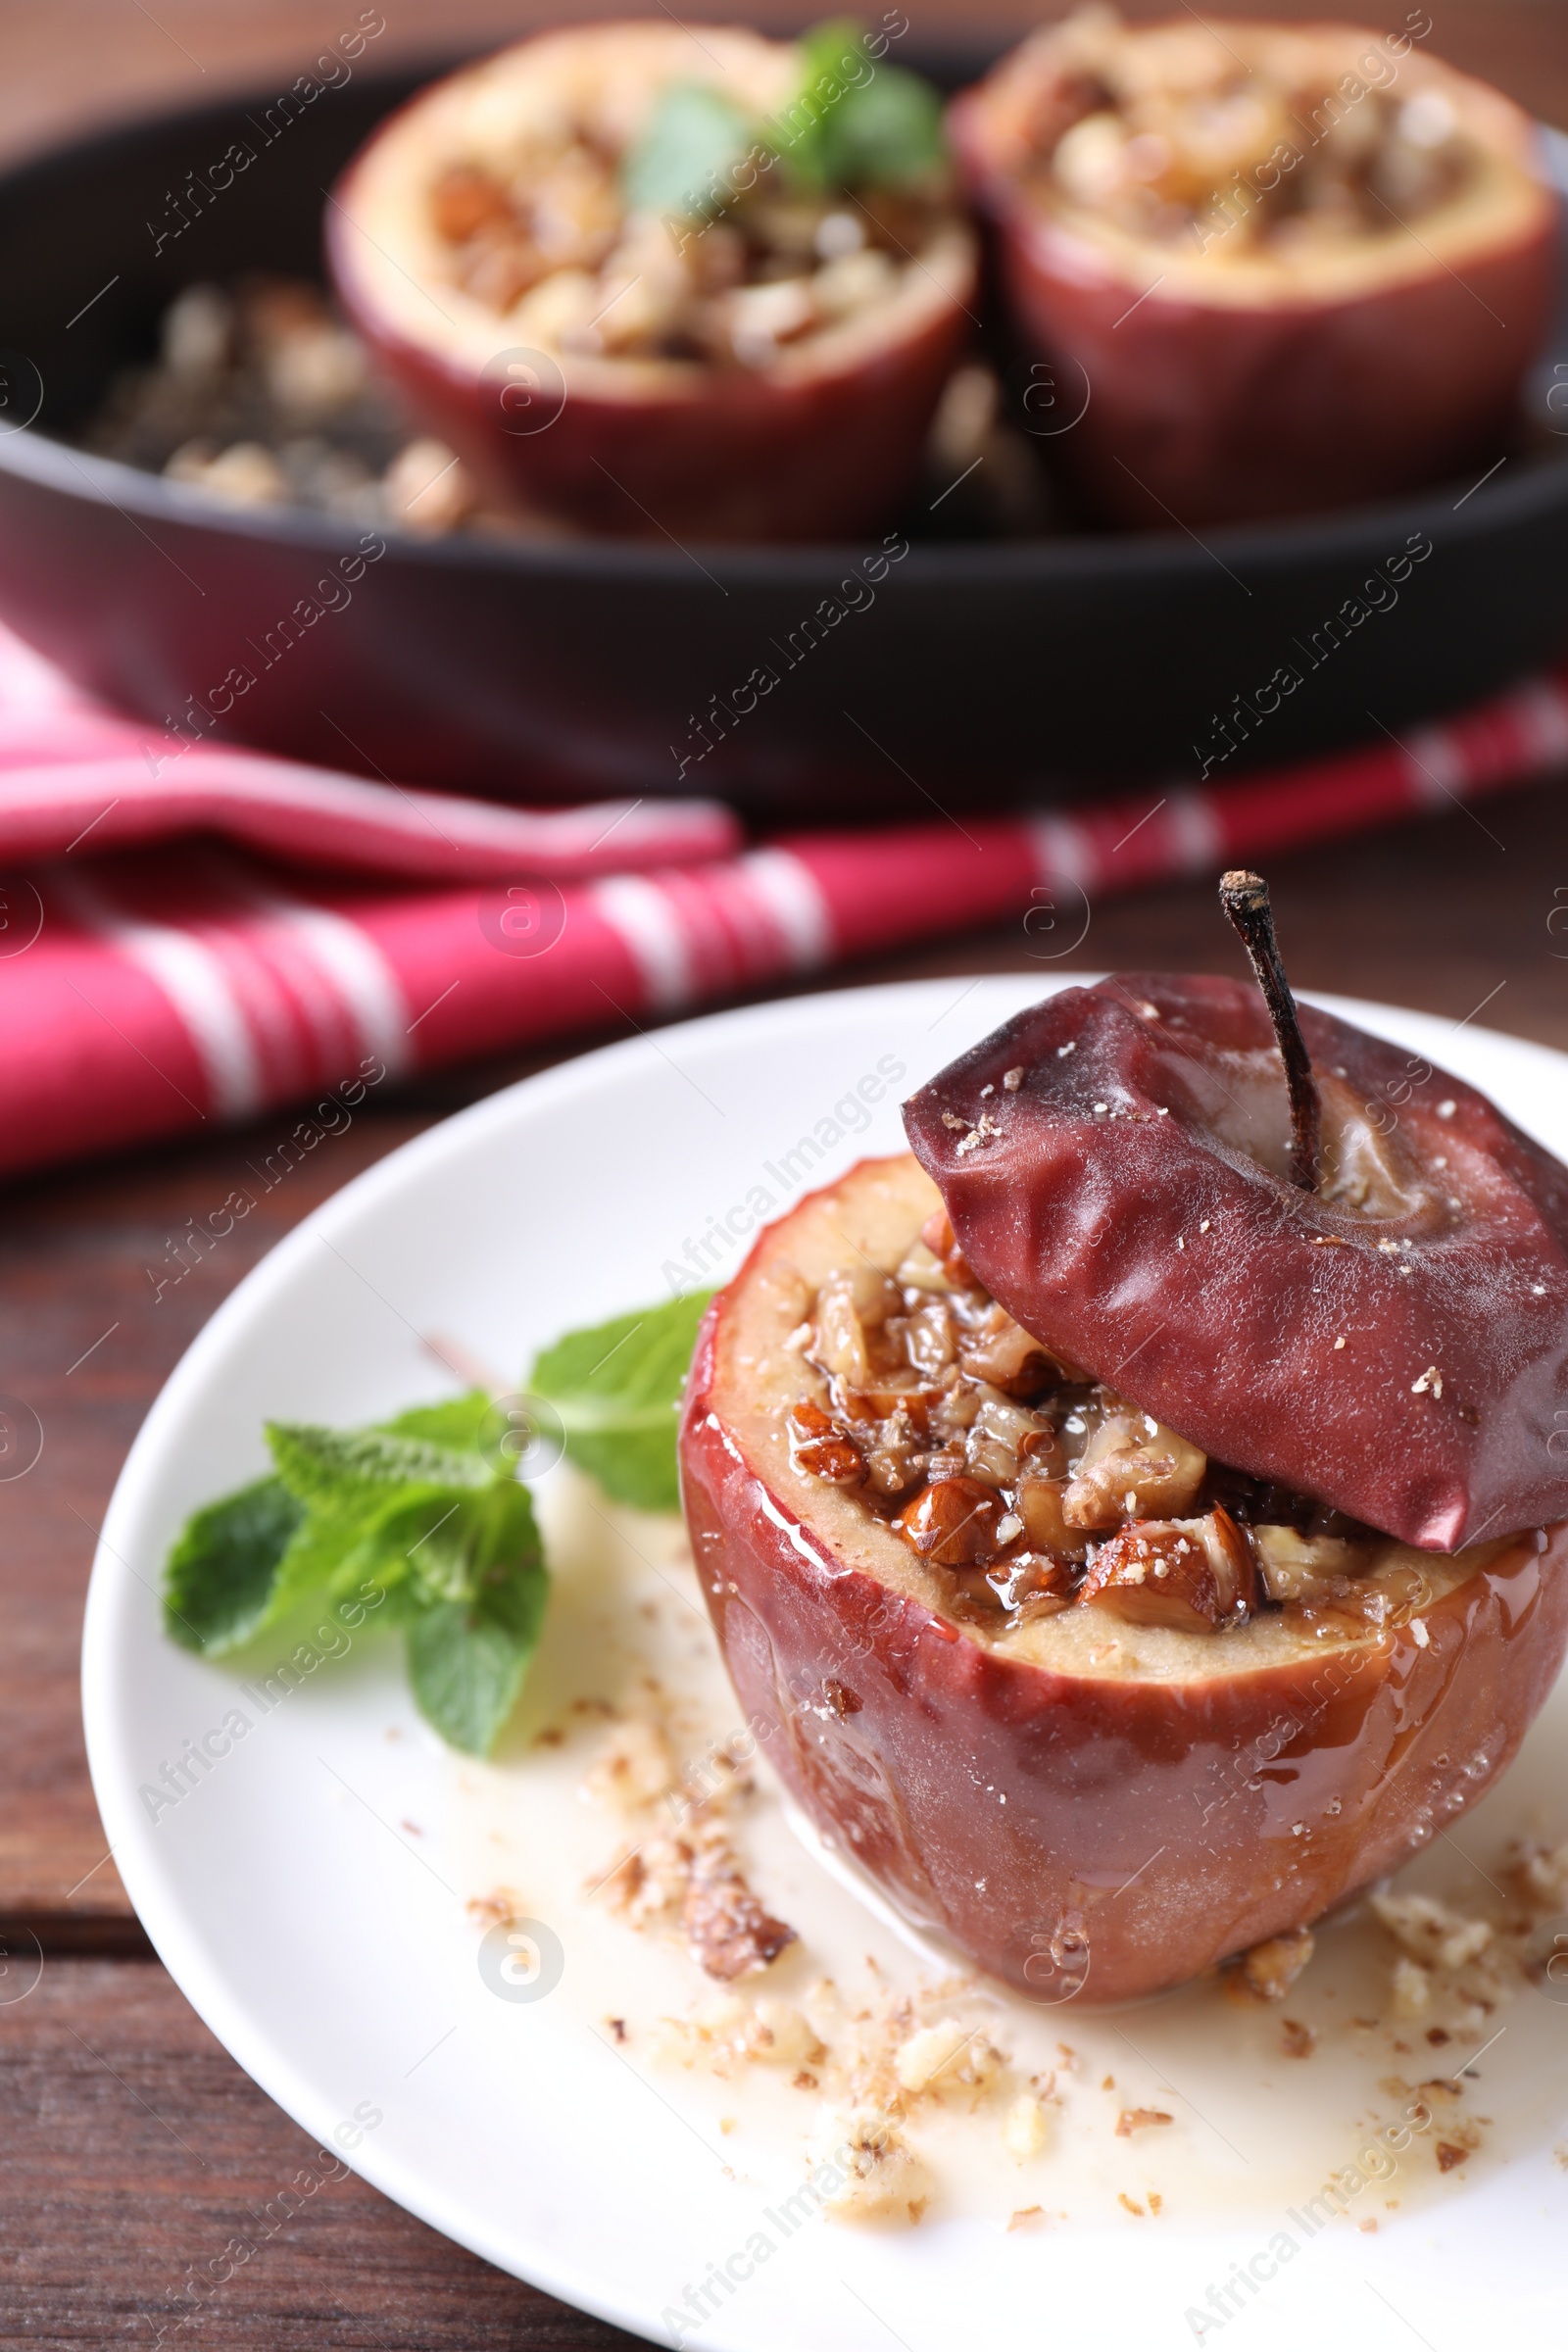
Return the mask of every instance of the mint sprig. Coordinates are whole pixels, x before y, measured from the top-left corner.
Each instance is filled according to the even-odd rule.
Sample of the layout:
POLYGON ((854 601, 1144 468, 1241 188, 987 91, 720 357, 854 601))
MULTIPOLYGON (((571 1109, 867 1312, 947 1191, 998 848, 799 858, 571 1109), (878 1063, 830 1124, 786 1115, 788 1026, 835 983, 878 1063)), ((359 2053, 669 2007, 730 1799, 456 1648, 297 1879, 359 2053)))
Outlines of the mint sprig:
POLYGON ((908 71, 872 60, 863 28, 850 19, 819 24, 804 36, 802 92, 789 118, 794 123, 804 111, 807 121, 788 146, 787 159, 792 173, 806 184, 828 191, 907 184, 940 170, 947 161, 940 97, 933 86, 908 71))
MULTIPOLYGON (((512 1712, 539 1642, 550 1581, 530 1497, 497 1435, 497 1407, 485 1391, 408 1411, 387 1422, 347 1430, 273 1421, 265 1430, 275 1472, 193 1513, 168 1555, 164 1581, 165 1627, 171 1638, 212 1659, 238 1654, 318 1611, 357 1631, 370 1605, 378 1622, 404 1624, 412 1688, 421 1712, 450 1744, 471 1754, 491 1753, 512 1712)), ((566 1454, 616 1498, 646 1509, 677 1509, 675 1418, 707 1293, 678 1299, 565 1336, 538 1356, 528 1387, 559 1425, 566 1454)))
POLYGON ((711 220, 734 198, 740 167, 760 140, 760 127, 734 103, 710 84, 684 83, 669 85, 659 97, 641 133, 621 161, 621 185, 628 207, 693 222, 711 220))
POLYGON ((897 187, 927 179, 948 164, 940 96, 931 85, 910 72, 872 58, 865 29, 852 19, 824 21, 801 38, 801 75, 796 91, 771 121, 753 116, 710 83, 672 83, 662 92, 620 165, 621 190, 629 207, 696 225, 713 221, 777 165, 797 187, 815 194, 879 186, 897 187))
POLYGON ((711 1292, 688 1294, 662 1305, 568 1334, 536 1356, 527 1384, 531 1394, 545 1400, 559 1417, 566 1454, 615 1499, 646 1510, 675 1511, 680 1505, 675 1447, 676 1416, 698 1328, 711 1292))

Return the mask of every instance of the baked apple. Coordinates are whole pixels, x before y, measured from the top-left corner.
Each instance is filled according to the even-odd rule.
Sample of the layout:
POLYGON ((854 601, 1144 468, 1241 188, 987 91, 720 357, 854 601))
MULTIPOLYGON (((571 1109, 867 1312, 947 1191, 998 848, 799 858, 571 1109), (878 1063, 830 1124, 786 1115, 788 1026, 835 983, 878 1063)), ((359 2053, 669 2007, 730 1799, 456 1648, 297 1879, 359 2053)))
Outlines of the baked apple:
POLYGON ((1062 993, 961 1058, 906 1108, 914 1155, 865 1161, 770 1227, 704 1321, 682 1419, 682 1492, 704 1592, 739 1696, 785 1781, 818 1829, 906 1915, 1028 1995, 1104 2003, 1146 1996, 1309 1923, 1404 1859, 1481 1794, 1511 1758, 1568 1648, 1568 1480, 1536 1417, 1526 1361, 1564 1373, 1568 1177, 1477 1096, 1324 1014, 1306 1013, 1290 1086, 1265 1016, 1231 981, 1148 978, 1062 993), (1396 1067, 1399 1127, 1369 1123, 1396 1067), (1445 1330, 1446 1378, 1417 1339, 1445 1330))
POLYGON ((1197 22, 1129 26, 1095 7, 1028 39, 949 112, 953 141, 976 203, 993 222, 1016 330, 1041 366, 1089 379, 1089 409, 1059 446, 1088 502, 1109 519, 1157 527, 1309 512, 1395 493, 1495 456, 1526 372, 1548 333, 1557 292, 1558 201, 1543 176, 1534 125, 1501 94, 1414 50, 1412 31, 1383 36, 1345 25, 1197 22))
POLYGON ((879 56, 888 40, 839 24, 793 43, 704 25, 699 36, 670 21, 580 25, 526 40, 427 89, 379 129, 346 172, 327 211, 327 256, 343 306, 421 417, 461 455, 497 504, 565 526, 631 536, 791 539, 853 535, 884 524, 909 487, 941 389, 969 327, 976 280, 975 238, 955 199, 935 94, 879 56))

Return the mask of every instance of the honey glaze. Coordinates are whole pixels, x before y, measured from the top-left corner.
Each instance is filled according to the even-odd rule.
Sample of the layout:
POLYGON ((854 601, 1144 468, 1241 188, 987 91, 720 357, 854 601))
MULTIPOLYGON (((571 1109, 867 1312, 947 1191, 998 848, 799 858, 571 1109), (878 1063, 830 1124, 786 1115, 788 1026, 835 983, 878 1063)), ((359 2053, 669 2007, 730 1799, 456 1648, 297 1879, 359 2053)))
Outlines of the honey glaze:
MULTIPOLYGON (((864 2178, 813 2199, 811 2226, 986 2224, 1012 2245, 1067 2230, 1194 2230, 1240 2221, 1305 2239, 1323 2228, 1394 2230, 1499 2167, 1551 2147, 1560 2016, 1540 1960, 1553 1906, 1568 1913, 1567 1808, 1568 1704, 1549 1703, 1507 1781, 1465 1824, 1464 1855, 1439 1836, 1448 1798, 1495 1769, 1486 1739, 1433 1746, 1424 1850, 1396 1890, 1429 1897, 1383 1920, 1362 1900, 1316 1930, 1311 1959, 1291 1947, 1137 2007, 1090 2009, 1071 1938, 1043 1939, 1027 1996, 909 1939, 882 1905, 868 1906, 790 1830, 777 1774, 778 1733, 738 1705, 703 1612, 703 1597, 679 1525, 616 1510, 564 1466, 543 1482, 539 1500, 557 1582, 544 1641, 518 1719, 495 1764, 431 1755, 448 1792, 444 1821, 430 1826, 432 1858, 468 1906, 436 1956, 457 1982, 472 1980, 474 1946, 509 1917, 544 1921, 561 1940, 566 1965, 550 1998, 550 2029, 606 2042, 725 2162, 740 2209, 779 2212, 830 2148, 883 2136, 864 2178), (795 1936, 764 1968, 723 1983, 698 1966, 678 1911, 653 1901, 670 1848, 719 1834, 750 1888, 795 1936), (628 1894, 627 1853, 653 1865, 628 1894)), ((1512 1634, 1526 1626, 1542 1579, 1535 1548, 1439 1605, 1430 1645, 1389 1667, 1385 1643, 1316 1730, 1319 1748, 1343 1736, 1387 1757, 1422 1741, 1468 1611, 1505 1611, 1512 1634)), ((1279 1846, 1280 1869, 1338 1833, 1340 1817, 1312 1810, 1310 1763, 1286 1740, 1209 1819, 1216 1852, 1256 1818, 1279 1846)), ((848 1667, 815 1702, 840 1731, 857 1726, 858 1670, 848 1667)), ((943 1649, 973 1666, 988 1664, 967 1636, 943 1649)), ((518 2015, 478 1999, 481 2025, 518 2015)), ((1133 1899, 1087 1887, 1088 1904, 1133 1899)), ((991 1805, 1019 1791, 979 1788, 991 1805)), ((1225 1752, 1209 1725, 1204 1753, 1225 1752)))

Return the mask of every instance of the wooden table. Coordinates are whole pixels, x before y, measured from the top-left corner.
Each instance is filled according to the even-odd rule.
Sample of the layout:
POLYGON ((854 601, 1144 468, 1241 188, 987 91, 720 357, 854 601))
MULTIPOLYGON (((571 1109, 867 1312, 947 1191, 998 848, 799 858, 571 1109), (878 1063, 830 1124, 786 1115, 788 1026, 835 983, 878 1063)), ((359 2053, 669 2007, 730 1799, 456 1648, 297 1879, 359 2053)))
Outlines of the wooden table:
MULTIPOLYGON (((105 1850, 85 1769, 75 1679, 81 1611, 94 1536, 123 1455, 160 1384, 218 1301, 282 1233, 341 1183, 449 1110, 540 1064, 514 1061, 410 1084, 303 1167, 178 1286, 156 1298, 146 1273, 190 1215, 224 1198, 268 1129, 15 1185, 0 1216, 0 1391, 27 1401, 46 1430, 38 1465, 0 1493, 0 2344, 153 2343, 177 2321, 185 2265, 206 2262, 306 2161, 310 2144, 207 2034, 151 1954, 105 1850)), ((1276 860, 1271 870, 1286 950, 1298 984, 1392 1000, 1568 1047, 1568 943, 1547 921, 1568 899, 1568 802, 1552 784, 1340 849, 1276 860)), ((318 2192, 204 2311, 202 2342, 287 2352, 294 2347, 578 2347, 630 2340, 490 2270, 350 2178, 318 2192)), ((352 10, 164 0, 155 18, 122 0, 0 3, 0 150, 97 117, 273 74, 352 10)), ((1540 110, 1568 122, 1568 16, 1544 0, 1447 7, 1436 0, 1434 47, 1491 74, 1540 110)), ((1207 879, 1097 907, 1078 960, 1101 965, 1199 967, 1232 962, 1207 879)), ((971 970, 1033 969, 1021 925, 834 975, 834 984, 971 970)), ((510 29, 515 12, 487 0, 453 19, 428 1, 396 11, 400 47, 510 29)))

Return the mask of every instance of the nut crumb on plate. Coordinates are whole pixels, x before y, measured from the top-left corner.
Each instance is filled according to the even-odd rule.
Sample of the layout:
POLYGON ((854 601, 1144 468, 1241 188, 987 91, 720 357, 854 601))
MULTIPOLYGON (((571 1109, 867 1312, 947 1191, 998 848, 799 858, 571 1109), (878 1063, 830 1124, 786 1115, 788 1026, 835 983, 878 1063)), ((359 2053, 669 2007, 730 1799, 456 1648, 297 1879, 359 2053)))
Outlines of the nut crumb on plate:
POLYGON ((1240 1971, 1247 1991, 1260 2000, 1271 2001, 1282 1999, 1312 1958, 1315 1945, 1310 1930, 1300 1929, 1256 1944, 1242 1957, 1240 1971))
POLYGON ((1042 2153, 1047 2144, 1049 2136, 1048 2114, 1043 2102, 1031 2093, 1023 2093, 1008 2108, 1003 2127, 1003 2138, 1008 2152, 1021 2161, 1042 2153))
MULTIPOLYGON (((1431 1978, 1426 1968, 1410 1958, 1401 1956, 1395 1964, 1392 1975, 1394 2015, 1402 2018, 1413 2018, 1423 2014, 1430 2004, 1431 1990, 1431 1978)), ((1443 2029, 1433 2029, 1434 2034, 1443 2033, 1443 2029)))
POLYGON ((917 2224, 930 2199, 930 2177, 895 2123, 876 2110, 862 2109, 831 2120, 821 2141, 821 2158, 810 2176, 825 2215, 844 2221, 917 2224))
POLYGON ((1453 1973, 1481 1954, 1493 1940, 1493 1929, 1487 1920, 1462 1915, 1437 1899, 1417 1893, 1402 1894, 1377 1893, 1370 1898, 1373 1913, 1412 1957, 1443 1972, 1453 1973))

